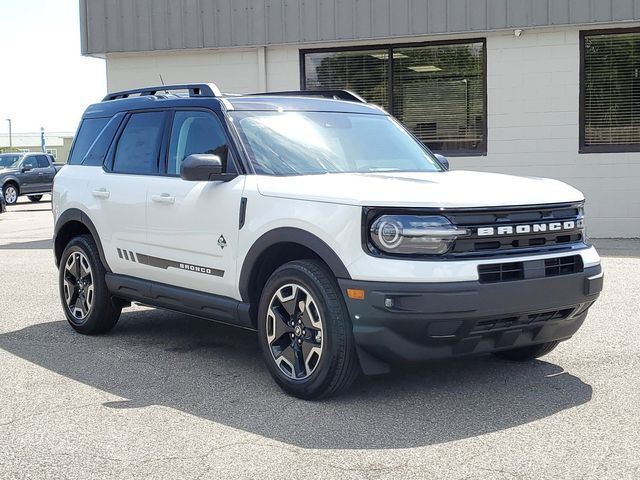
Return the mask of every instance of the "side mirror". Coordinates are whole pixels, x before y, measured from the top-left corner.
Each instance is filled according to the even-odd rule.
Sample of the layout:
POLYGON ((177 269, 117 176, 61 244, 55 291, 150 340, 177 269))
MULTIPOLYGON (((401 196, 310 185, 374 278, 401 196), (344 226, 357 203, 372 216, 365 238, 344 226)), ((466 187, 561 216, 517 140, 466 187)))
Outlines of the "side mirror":
POLYGON ((237 175, 227 174, 223 173, 223 167, 222 162, 219 156, 211 154, 191 154, 181 163, 180 175, 182 179, 189 181, 228 181, 237 175))
POLYGON ((449 162, 447 158, 443 155, 439 154, 434 154, 434 155, 439 162, 440 163, 441 163, 445 170, 448 171, 450 168, 449 162))
POLYGON ((23 165, 21 169, 22 172, 28 172, 32 170, 34 168, 30 165, 23 165))

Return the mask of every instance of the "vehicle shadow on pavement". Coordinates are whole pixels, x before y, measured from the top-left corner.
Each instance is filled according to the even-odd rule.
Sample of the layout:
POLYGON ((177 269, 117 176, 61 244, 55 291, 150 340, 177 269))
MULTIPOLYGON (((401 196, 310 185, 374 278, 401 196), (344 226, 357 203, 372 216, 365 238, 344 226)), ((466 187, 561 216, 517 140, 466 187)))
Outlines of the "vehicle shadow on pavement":
POLYGON ((28 361, 79 382, 113 394, 124 399, 105 403, 106 408, 142 408, 149 405, 163 405, 215 422, 303 448, 348 449, 379 449, 406 448, 448 442, 498 431, 541 419, 589 401, 592 396, 592 388, 557 365, 541 361, 525 364, 508 363, 489 356, 449 361, 398 369, 391 375, 378 378, 362 378, 343 396, 318 402, 303 401, 287 396, 274 384, 262 362, 255 334, 179 314, 154 310, 124 312, 120 322, 110 334, 98 337, 76 335, 64 321, 44 323, 0 335, 0 347, 28 361))
POLYGON ((0 245, 0 250, 13 250, 34 249, 38 249, 51 250, 53 247, 53 239, 45 239, 43 240, 38 240, 23 242, 18 242, 0 245))

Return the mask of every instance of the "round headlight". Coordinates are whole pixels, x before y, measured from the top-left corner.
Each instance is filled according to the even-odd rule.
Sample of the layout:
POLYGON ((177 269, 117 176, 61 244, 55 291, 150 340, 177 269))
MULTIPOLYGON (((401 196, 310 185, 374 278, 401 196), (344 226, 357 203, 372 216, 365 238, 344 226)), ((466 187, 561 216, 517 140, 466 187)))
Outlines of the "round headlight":
POLYGON ((388 215, 384 215, 377 218, 372 224, 370 230, 370 239, 372 244, 380 250, 387 253, 403 255, 421 254, 428 255, 439 255, 449 252, 457 237, 469 234, 466 229, 458 229, 445 217, 437 216, 388 215))

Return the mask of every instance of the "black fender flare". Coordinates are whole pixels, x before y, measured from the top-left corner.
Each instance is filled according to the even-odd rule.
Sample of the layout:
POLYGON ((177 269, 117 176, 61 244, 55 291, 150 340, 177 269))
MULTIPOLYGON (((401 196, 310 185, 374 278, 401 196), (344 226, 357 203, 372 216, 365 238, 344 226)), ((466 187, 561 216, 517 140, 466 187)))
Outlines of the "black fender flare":
POLYGON ((248 302, 250 298, 249 286, 253 269, 261 255, 269 248, 279 243, 295 243, 310 249, 316 253, 328 266, 336 278, 352 279, 345 265, 331 247, 318 237, 302 229, 290 227, 280 227, 272 230, 264 234, 256 240, 249 250, 243 262, 239 278, 239 290, 243 301, 248 302))
MULTIPOLYGON (((84 212, 79 209, 71 208, 62 213, 58 218, 55 225, 53 237, 54 255, 58 235, 69 222, 78 222, 85 226, 91 234, 97 246, 101 260, 107 271, 111 272, 106 259, 99 235, 95 226, 89 217, 84 212)), ((56 266, 58 266, 60 258, 59 259, 57 253, 55 256, 56 266)))

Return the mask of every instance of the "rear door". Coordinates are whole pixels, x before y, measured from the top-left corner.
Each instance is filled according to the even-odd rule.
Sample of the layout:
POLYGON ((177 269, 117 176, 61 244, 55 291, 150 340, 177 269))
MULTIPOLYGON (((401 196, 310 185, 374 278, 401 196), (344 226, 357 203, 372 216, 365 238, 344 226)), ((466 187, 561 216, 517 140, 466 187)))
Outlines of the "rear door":
POLYGON ((227 173, 238 173, 231 145, 220 120, 213 112, 204 110, 176 110, 173 115, 169 135, 165 175, 154 178, 149 184, 147 195, 148 254, 145 278, 186 288, 230 297, 234 297, 236 277, 236 263, 239 213, 245 176, 238 176, 229 182, 213 181, 201 182, 186 181, 180 178, 180 168, 184 159, 191 154, 199 153, 219 155, 227 173))
POLYGON ((139 277, 144 273, 140 262, 139 254, 144 252, 147 240, 146 203, 147 186, 153 176, 158 174, 158 165, 165 123, 166 111, 134 112, 125 118, 105 160, 105 165, 89 183, 88 192, 90 215, 100 235, 107 261, 113 272, 139 277))
POLYGON ((37 159, 38 165, 38 187, 40 192, 46 192, 50 191, 55 173, 55 170, 49 159, 48 155, 38 155, 37 159))

